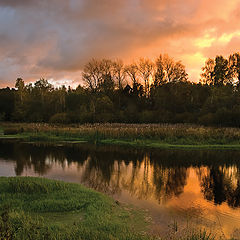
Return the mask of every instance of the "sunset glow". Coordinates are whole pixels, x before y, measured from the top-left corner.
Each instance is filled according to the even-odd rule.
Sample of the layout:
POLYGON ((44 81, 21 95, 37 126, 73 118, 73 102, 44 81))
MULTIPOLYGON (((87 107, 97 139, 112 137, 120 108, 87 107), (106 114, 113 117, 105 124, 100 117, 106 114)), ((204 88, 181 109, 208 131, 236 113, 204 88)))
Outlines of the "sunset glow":
POLYGON ((186 0, 182 1, 172 0, 168 1, 146 0, 104 0, 100 1, 94 0, 56 0, 50 1, 24 0, 20 1, 8 0, 0 0, 0 87, 13 86, 17 77, 21 77, 27 82, 36 80, 42 77, 57 83, 61 82, 75 86, 81 82, 81 71, 85 63, 92 58, 109 58, 113 59, 120 58, 127 62, 143 57, 154 59, 161 53, 166 53, 177 60, 181 60, 186 67, 189 76, 189 80, 197 82, 206 59, 220 54, 226 57, 231 53, 239 51, 240 35, 239 23, 240 17, 239 13, 240 7, 239 1, 214 0, 210 2, 206 0, 186 0))

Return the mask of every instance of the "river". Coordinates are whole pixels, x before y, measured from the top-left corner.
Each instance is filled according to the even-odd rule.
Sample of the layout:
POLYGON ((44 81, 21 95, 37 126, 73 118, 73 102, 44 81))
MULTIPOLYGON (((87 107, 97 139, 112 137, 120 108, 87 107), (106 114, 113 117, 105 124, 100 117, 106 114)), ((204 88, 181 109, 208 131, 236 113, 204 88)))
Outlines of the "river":
POLYGON ((185 229, 195 227, 208 230, 220 236, 228 238, 234 237, 240 240, 240 151, 224 150, 173 150, 134 148, 104 145, 74 144, 21 143, 14 141, 0 141, 0 176, 35 176, 79 183, 109 195, 120 202, 133 205, 147 211, 153 222, 151 230, 154 234, 167 234, 171 228, 185 229))

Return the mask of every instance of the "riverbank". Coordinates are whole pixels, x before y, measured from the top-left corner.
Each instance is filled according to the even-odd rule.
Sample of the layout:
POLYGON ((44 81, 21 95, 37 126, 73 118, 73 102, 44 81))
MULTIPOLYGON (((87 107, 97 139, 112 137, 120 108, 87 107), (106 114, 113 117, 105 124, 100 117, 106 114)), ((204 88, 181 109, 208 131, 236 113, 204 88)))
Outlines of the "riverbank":
POLYGON ((1 123, 0 139, 17 139, 25 141, 37 141, 60 142, 64 142, 79 143, 88 142, 96 144, 109 144, 124 145, 138 147, 165 148, 205 149, 240 149, 240 128, 226 128, 206 127, 195 125, 178 124, 174 125, 166 124, 112 124, 60 125, 40 124, 8 123, 1 123))
POLYGON ((100 193, 86 188, 80 185, 39 178, 22 177, 10 178, 0 177, 0 190, 1 194, 0 209, 1 213, 0 220, 0 239, 60 239, 85 239, 97 239, 101 240, 112 239, 152 239, 146 233, 148 222, 145 220, 143 211, 137 211, 132 208, 127 207, 100 193))
MULTIPOLYGON (((41 178, 25 177, 0 177, 0 189, 1 193, 0 200, 0 239, 22 240, 23 239, 27 240, 31 239, 38 240, 48 239, 49 240, 64 240, 68 239, 75 240, 130 240, 166 240, 170 238, 162 238, 158 236, 150 236, 149 229, 151 222, 150 217, 142 210, 137 210, 130 206, 124 205, 101 193, 89 189, 78 184, 69 183, 41 178)), ((177 222, 174 222, 170 235, 172 240, 214 240, 214 236, 203 230, 186 229, 183 233, 179 232, 177 222)))

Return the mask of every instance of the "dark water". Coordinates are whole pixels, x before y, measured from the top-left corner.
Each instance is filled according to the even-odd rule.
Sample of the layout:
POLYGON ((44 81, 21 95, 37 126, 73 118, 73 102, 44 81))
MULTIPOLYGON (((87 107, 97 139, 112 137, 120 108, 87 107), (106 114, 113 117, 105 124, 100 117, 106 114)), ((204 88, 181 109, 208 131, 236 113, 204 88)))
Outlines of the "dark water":
POLYGON ((198 150, 150 150, 111 146, 77 145, 64 145, 32 144, 12 142, 0 142, 0 176, 39 176, 71 182, 83 183, 85 185, 110 195, 122 202, 134 205, 148 210, 153 219, 154 225, 151 231, 163 233, 169 229, 174 221, 178 222, 179 227, 193 226, 208 229, 226 237, 234 236, 239 239, 240 225, 240 151, 198 150))

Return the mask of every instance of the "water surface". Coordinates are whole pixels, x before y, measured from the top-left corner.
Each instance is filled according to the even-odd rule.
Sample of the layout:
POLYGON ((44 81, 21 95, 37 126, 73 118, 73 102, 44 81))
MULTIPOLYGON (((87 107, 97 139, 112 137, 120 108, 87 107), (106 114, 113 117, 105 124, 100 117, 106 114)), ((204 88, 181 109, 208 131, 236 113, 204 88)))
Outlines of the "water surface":
POLYGON ((111 146, 99 146, 84 144, 55 145, 12 142, 0 141, 0 176, 39 176, 71 182, 81 183, 87 186, 110 195, 120 202, 127 203, 147 210, 152 218, 154 223, 151 231, 155 233, 168 234, 172 227, 174 222, 178 222, 178 229, 184 229, 188 227, 195 226, 213 231, 219 235, 227 237, 234 237, 240 240, 240 151, 200 150, 182 150, 140 149, 111 146))

